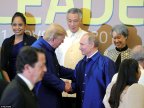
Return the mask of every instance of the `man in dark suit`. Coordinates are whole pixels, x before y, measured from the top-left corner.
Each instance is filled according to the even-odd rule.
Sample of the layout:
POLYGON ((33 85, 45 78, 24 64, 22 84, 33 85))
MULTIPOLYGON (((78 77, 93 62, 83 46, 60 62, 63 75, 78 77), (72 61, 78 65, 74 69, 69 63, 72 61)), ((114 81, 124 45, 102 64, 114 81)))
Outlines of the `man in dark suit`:
POLYGON ((0 99, 1 97, 1 96, 4 90, 8 84, 8 82, 2 79, 0 79, 0 99))
POLYGON ((41 80, 44 74, 47 70, 45 63, 46 63, 45 58, 45 54, 43 50, 29 47, 24 47, 20 52, 17 58, 16 65, 18 75, 17 73, 17 75, 12 82, 9 83, 9 84, 4 91, 2 95, 2 97, 0 101, 0 107, 3 108, 9 107, 10 108, 38 108, 35 96, 33 94, 32 90, 35 84, 36 83, 41 80))

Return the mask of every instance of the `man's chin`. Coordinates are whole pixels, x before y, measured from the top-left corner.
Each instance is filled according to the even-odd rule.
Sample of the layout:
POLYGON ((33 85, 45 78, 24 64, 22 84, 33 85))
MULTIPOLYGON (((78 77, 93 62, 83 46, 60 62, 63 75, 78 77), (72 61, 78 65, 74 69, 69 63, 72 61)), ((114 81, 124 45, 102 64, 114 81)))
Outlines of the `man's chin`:
POLYGON ((43 78, 41 78, 43 77, 39 78, 38 83, 40 80, 41 82, 43 78))
POLYGON ((82 55, 85 55, 83 52, 82 55))
POLYGON ((71 29, 72 34, 73 33, 77 32, 77 30, 73 29, 71 29))

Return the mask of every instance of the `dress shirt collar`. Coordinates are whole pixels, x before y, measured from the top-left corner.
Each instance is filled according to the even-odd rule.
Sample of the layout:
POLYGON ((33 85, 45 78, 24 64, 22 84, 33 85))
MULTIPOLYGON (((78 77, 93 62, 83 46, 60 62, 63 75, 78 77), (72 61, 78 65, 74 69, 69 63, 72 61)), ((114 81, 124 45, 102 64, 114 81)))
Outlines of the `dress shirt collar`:
POLYGON ((100 52, 97 50, 97 52, 90 58, 94 61, 96 61, 100 56, 101 55, 102 56, 100 52))
POLYGON ((91 58, 99 51, 97 50, 89 57, 87 57, 87 59, 91 58))
POLYGON ((21 74, 18 74, 18 75, 26 84, 31 91, 34 87, 34 85, 25 77, 21 74))
POLYGON ((99 55, 100 54, 97 49, 90 57, 85 56, 83 60, 86 61, 88 61, 88 59, 91 60, 95 61, 99 55))
POLYGON ((77 35, 81 30, 81 28, 79 28, 77 32, 73 33, 69 30, 67 31, 68 33, 68 37, 72 37, 76 35, 77 37, 76 33, 77 35))

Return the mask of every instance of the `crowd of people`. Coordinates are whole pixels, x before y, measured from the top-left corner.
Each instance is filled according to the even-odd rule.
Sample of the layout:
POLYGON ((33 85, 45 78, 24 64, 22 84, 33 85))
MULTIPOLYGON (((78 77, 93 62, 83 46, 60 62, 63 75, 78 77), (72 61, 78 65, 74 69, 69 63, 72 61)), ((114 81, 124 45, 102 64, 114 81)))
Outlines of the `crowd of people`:
POLYGON ((144 108, 144 48, 142 45, 138 45, 131 49, 128 47, 127 42, 129 35, 128 29, 126 25, 122 24, 117 25, 112 28, 111 33, 112 38, 115 48, 104 51, 104 55, 99 52, 99 42, 97 38, 96 39, 96 34, 85 31, 79 26, 82 24, 82 13, 80 9, 76 8, 72 8, 67 11, 66 19, 69 29, 66 31, 61 25, 54 23, 50 24, 46 30, 43 36, 39 36, 38 40, 35 37, 27 35, 25 32, 26 28, 26 19, 22 12, 16 12, 12 18, 11 24, 14 35, 11 36, 3 41, 1 48, 0 73, 1 78, 0 83, 0 107, 3 108, 63 108, 72 107, 69 105, 75 104, 72 108, 144 108), (64 91, 71 94, 76 93, 76 98, 73 99, 76 101, 68 101, 67 100, 68 104, 64 102, 62 95, 63 90, 64 91), (66 80, 62 79, 68 79, 72 82, 66 80))

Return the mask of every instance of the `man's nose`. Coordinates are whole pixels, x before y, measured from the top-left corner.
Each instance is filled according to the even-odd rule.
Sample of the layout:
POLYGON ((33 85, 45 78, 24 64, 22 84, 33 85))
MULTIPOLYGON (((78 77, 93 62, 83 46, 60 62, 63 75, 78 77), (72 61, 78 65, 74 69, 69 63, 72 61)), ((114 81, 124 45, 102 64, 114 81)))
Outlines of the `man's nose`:
POLYGON ((119 42, 119 40, 117 39, 115 39, 115 42, 119 42))
POLYGON ((74 22, 72 20, 71 25, 74 25, 74 22))

